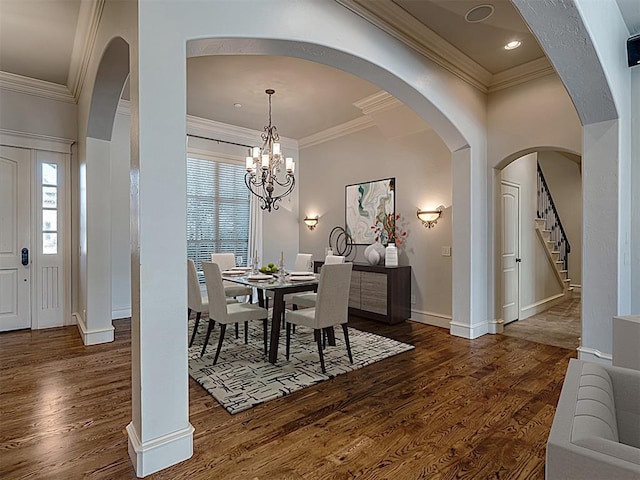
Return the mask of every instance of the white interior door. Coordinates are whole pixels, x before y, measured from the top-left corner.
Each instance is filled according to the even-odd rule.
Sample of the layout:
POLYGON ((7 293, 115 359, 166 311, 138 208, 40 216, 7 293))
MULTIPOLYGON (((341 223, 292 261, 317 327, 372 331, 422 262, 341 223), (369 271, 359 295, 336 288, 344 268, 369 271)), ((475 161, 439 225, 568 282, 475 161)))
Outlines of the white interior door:
POLYGON ((0 146, 0 331, 5 331, 26 328, 31 328, 31 314, 30 310, 31 286, 30 261, 31 263, 30 225, 31 199, 30 150, 0 146), (28 259, 23 257, 23 249, 27 249, 28 259))
POLYGON ((519 316, 519 272, 520 230, 519 207, 519 185, 503 181, 501 186, 502 198, 502 266, 503 318, 504 324, 517 320, 519 316))

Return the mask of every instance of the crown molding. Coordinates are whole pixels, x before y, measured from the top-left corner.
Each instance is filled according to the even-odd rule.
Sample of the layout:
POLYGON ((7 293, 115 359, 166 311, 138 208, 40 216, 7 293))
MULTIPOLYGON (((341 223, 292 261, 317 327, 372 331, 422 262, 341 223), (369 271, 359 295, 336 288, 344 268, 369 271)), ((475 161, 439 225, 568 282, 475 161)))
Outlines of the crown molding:
POLYGON ((352 103, 355 107, 360 109, 364 115, 376 113, 395 108, 404 104, 385 91, 381 90, 369 96, 352 103))
POLYGON ((486 94, 493 75, 476 62, 413 17, 390 0, 371 1, 367 0, 334 0, 339 3, 424 56, 486 94))
POLYGON ((472 59, 459 50, 409 14, 390 0, 334 0, 337 2, 447 70, 484 93, 496 91, 520 84, 556 72, 546 56, 524 64, 493 75, 472 59))
MULTIPOLYGON (((187 115, 186 121, 187 125, 187 132, 193 134, 200 134, 203 136, 209 136, 226 137, 219 140, 233 138, 236 140, 243 141, 249 144, 259 146, 262 142, 260 135, 264 132, 223 123, 208 119, 191 115, 187 115), (260 141, 256 142, 257 138, 260 141)), ((122 99, 118 103, 117 114, 130 116, 130 101, 122 99)), ((287 137, 280 136, 280 143, 284 148, 298 149, 298 141, 287 137)))
POLYGON ((494 75, 488 92, 491 93, 530 81, 531 80, 556 73, 550 61, 545 57, 540 58, 521 65, 520 65, 494 75))
POLYGON ((76 102, 73 96, 69 91, 66 86, 59 84, 23 76, 7 72, 0 71, 0 88, 3 89, 20 93, 37 96, 49 99, 75 104, 76 102))
MULTIPOLYGON (((190 134, 196 131, 203 133, 205 137, 206 134, 238 139, 252 145, 260 146, 263 142, 261 136, 264 132, 223 123, 212 120, 190 115, 187 115, 187 130, 190 134)), ((291 138, 280 136, 280 142, 283 148, 299 149, 299 142, 291 138)))
POLYGON ((303 138, 298 141, 299 148, 300 150, 348 135, 355 133, 362 130, 370 128, 376 125, 374 121, 368 117, 364 116, 324 130, 303 138))
POLYGON ((100 21, 104 8, 105 0, 83 0, 80 5, 77 27, 74 41, 67 81, 69 89, 77 103, 80 96, 94 47, 100 21))

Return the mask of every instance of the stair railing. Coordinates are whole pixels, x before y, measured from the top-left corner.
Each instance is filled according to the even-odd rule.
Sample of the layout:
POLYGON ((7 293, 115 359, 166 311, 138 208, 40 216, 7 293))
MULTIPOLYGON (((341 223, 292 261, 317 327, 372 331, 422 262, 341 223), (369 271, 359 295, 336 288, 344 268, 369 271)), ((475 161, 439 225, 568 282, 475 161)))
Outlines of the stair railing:
POLYGON ((550 239, 554 244, 556 250, 560 252, 560 259, 562 260, 564 270, 568 270, 568 255, 571 250, 570 245, 546 181, 540 166, 538 162, 537 167, 537 217, 545 220, 545 229, 550 231, 550 239))

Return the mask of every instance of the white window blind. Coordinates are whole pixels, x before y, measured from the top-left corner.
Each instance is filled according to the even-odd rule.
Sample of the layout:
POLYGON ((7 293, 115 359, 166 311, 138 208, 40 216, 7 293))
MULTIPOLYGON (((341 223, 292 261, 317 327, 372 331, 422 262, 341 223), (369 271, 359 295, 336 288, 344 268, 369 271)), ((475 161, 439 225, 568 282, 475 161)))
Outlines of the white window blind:
POLYGON ((235 254, 238 264, 241 256, 244 265, 247 260, 250 210, 249 201, 250 193, 244 183, 245 166, 207 160, 187 158, 187 245, 188 257, 194 261, 199 272, 202 270, 201 264, 203 260, 210 261, 212 253, 222 253, 231 252, 235 254))

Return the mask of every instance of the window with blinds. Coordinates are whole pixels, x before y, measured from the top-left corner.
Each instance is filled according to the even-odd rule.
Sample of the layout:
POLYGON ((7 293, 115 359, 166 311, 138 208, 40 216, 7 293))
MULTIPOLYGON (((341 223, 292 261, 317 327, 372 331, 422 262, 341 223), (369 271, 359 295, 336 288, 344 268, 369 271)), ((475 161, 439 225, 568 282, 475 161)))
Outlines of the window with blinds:
POLYGON ((231 252, 235 254, 237 263, 245 265, 247 260, 250 210, 249 201, 250 193, 244 183, 245 166, 207 160, 187 158, 187 247, 188 257, 194 261, 199 272, 202 270, 201 264, 203 260, 210 261, 211 253, 217 252, 222 253, 231 252))

